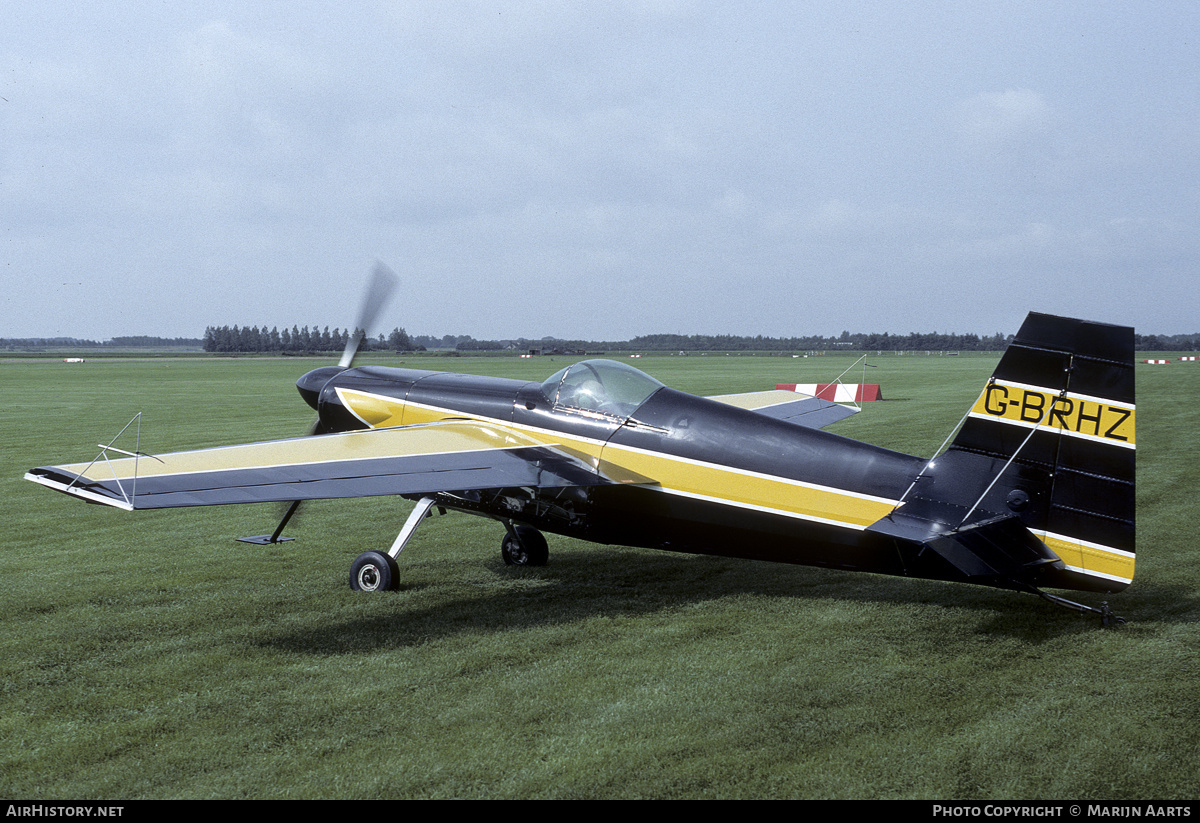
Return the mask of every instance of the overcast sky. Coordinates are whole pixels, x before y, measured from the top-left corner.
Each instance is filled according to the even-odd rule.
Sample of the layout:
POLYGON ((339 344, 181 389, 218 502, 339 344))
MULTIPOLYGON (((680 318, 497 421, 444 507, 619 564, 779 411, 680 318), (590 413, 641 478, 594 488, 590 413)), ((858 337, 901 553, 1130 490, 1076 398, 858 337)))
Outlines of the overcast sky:
POLYGON ((200 336, 207 325, 350 326, 367 273, 378 258, 396 270, 404 284, 375 331, 616 340, 654 332, 785 336, 860 331, 1013 333, 1028 310, 1068 314, 1166 334, 1200 331, 1200 2, 687 2, 243 2, 10 3, 0 44, 0 337, 153 335, 200 336))

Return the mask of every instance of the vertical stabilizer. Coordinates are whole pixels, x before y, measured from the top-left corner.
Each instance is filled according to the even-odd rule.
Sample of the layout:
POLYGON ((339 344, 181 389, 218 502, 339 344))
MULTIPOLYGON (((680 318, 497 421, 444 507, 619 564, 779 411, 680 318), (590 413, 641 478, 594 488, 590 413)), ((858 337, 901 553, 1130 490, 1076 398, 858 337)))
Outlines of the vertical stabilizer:
POLYGON ((1119 591, 1133 579, 1135 544, 1135 407, 1132 328, 1031 313, 1010 345, 947 451, 930 463, 889 523, 877 531, 918 540, 974 582, 1017 583, 1094 591, 1119 591), (992 539, 1018 522, 1043 544, 1040 558, 1036 542, 992 539), (992 543, 1012 549, 1001 555, 992 548, 992 543))
MULTIPOLYGON (((951 446, 951 450, 1008 460, 1029 475, 1049 475, 1038 489, 1027 490, 1047 499, 1025 503, 1036 515, 1023 520, 1063 561, 1069 574, 1087 576, 1099 589, 1121 589, 1133 579, 1135 544, 1135 486, 1136 422, 1134 368, 1134 329, 1030 313, 951 446)), ((1019 484, 1006 502, 1010 509, 1022 503, 1019 484)))

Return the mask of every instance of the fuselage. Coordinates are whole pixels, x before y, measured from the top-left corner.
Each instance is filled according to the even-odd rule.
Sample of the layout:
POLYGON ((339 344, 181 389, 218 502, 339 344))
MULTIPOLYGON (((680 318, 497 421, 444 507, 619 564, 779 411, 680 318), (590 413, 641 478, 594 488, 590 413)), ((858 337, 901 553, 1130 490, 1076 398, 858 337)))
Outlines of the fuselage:
POLYGON ((572 402, 569 369, 542 383, 461 374, 378 367, 317 369, 298 381, 302 396, 318 411, 325 431, 414 425, 452 419, 485 420, 571 453, 609 482, 587 488, 488 492, 465 489, 444 496, 450 506, 597 542, 905 574, 905 565, 892 546, 863 535, 868 526, 890 513, 925 462, 921 459, 673 390, 622 364, 585 360, 597 374, 574 374, 578 385, 600 383, 603 396, 572 402), (636 384, 613 402, 608 393, 622 394, 621 380, 636 384))
POLYGON ((514 442, 535 442, 568 454, 597 476, 594 484, 448 490, 437 495, 439 505, 595 542, 782 562, 1010 587, 1048 586, 1094 591, 1119 591, 1132 577, 1132 557, 1055 533, 1050 528, 1052 474, 1006 462, 1002 456, 952 450, 930 461, 671 389, 626 364, 593 359, 571 365, 541 383, 452 373, 378 367, 317 369, 296 384, 327 432, 419 425, 457 419, 481 421, 510 433, 514 442))

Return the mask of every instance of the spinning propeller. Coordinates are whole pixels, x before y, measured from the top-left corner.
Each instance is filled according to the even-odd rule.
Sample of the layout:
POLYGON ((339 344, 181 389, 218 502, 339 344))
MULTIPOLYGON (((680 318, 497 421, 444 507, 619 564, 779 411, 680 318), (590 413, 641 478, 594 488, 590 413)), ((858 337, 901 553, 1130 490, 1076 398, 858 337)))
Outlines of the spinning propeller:
POLYGON ((342 368, 349 368, 356 356, 360 345, 383 307, 390 298, 398 284, 398 277, 391 269, 381 262, 377 262, 374 268, 366 291, 361 302, 353 333, 349 339, 338 365, 342 368))
MULTIPOLYGON (((328 367, 311 371, 300 379, 297 384, 303 397, 316 408, 316 399, 324 385, 334 374, 351 367, 361 345, 381 311, 398 286, 399 278, 391 269, 381 262, 377 262, 372 272, 360 305, 354 328, 336 368, 328 367)), ((238 538, 242 542, 264 545, 293 540, 281 536, 282 531, 298 508, 301 501, 297 500, 290 504, 273 534, 238 538)), ((320 414, 308 430, 308 436, 314 436, 321 432, 320 414)))
MULTIPOLYGON (((346 347, 337 366, 326 366, 308 372, 297 381, 297 387, 301 395, 308 404, 318 411, 321 390, 331 378, 351 367, 361 345, 378 315, 397 287, 399 280, 393 271, 382 263, 377 263, 373 270, 361 303, 353 332, 348 339, 346 347)), ((308 433, 312 435, 321 433, 321 422, 319 416, 308 433)))

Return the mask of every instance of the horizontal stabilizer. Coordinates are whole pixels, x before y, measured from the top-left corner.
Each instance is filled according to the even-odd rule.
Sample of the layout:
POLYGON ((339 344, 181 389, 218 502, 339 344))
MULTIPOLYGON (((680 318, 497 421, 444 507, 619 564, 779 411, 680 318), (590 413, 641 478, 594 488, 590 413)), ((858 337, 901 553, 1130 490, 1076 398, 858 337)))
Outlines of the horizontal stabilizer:
POLYGON ((926 573, 935 562, 931 554, 950 566, 953 572, 930 575, 979 583, 996 582, 1010 580, 1033 584, 1037 571, 1043 567, 1061 562, 1055 554, 1014 516, 1003 516, 947 531, 938 531, 929 520, 897 512, 869 527, 868 531, 896 537, 906 542, 919 544, 919 549, 912 554, 911 562, 922 567, 921 573, 926 573))
POLYGON ((813 396, 798 396, 796 392, 779 389, 730 395, 715 396, 707 398, 730 405, 754 411, 762 415, 814 429, 820 429, 857 413, 857 409, 813 396))

